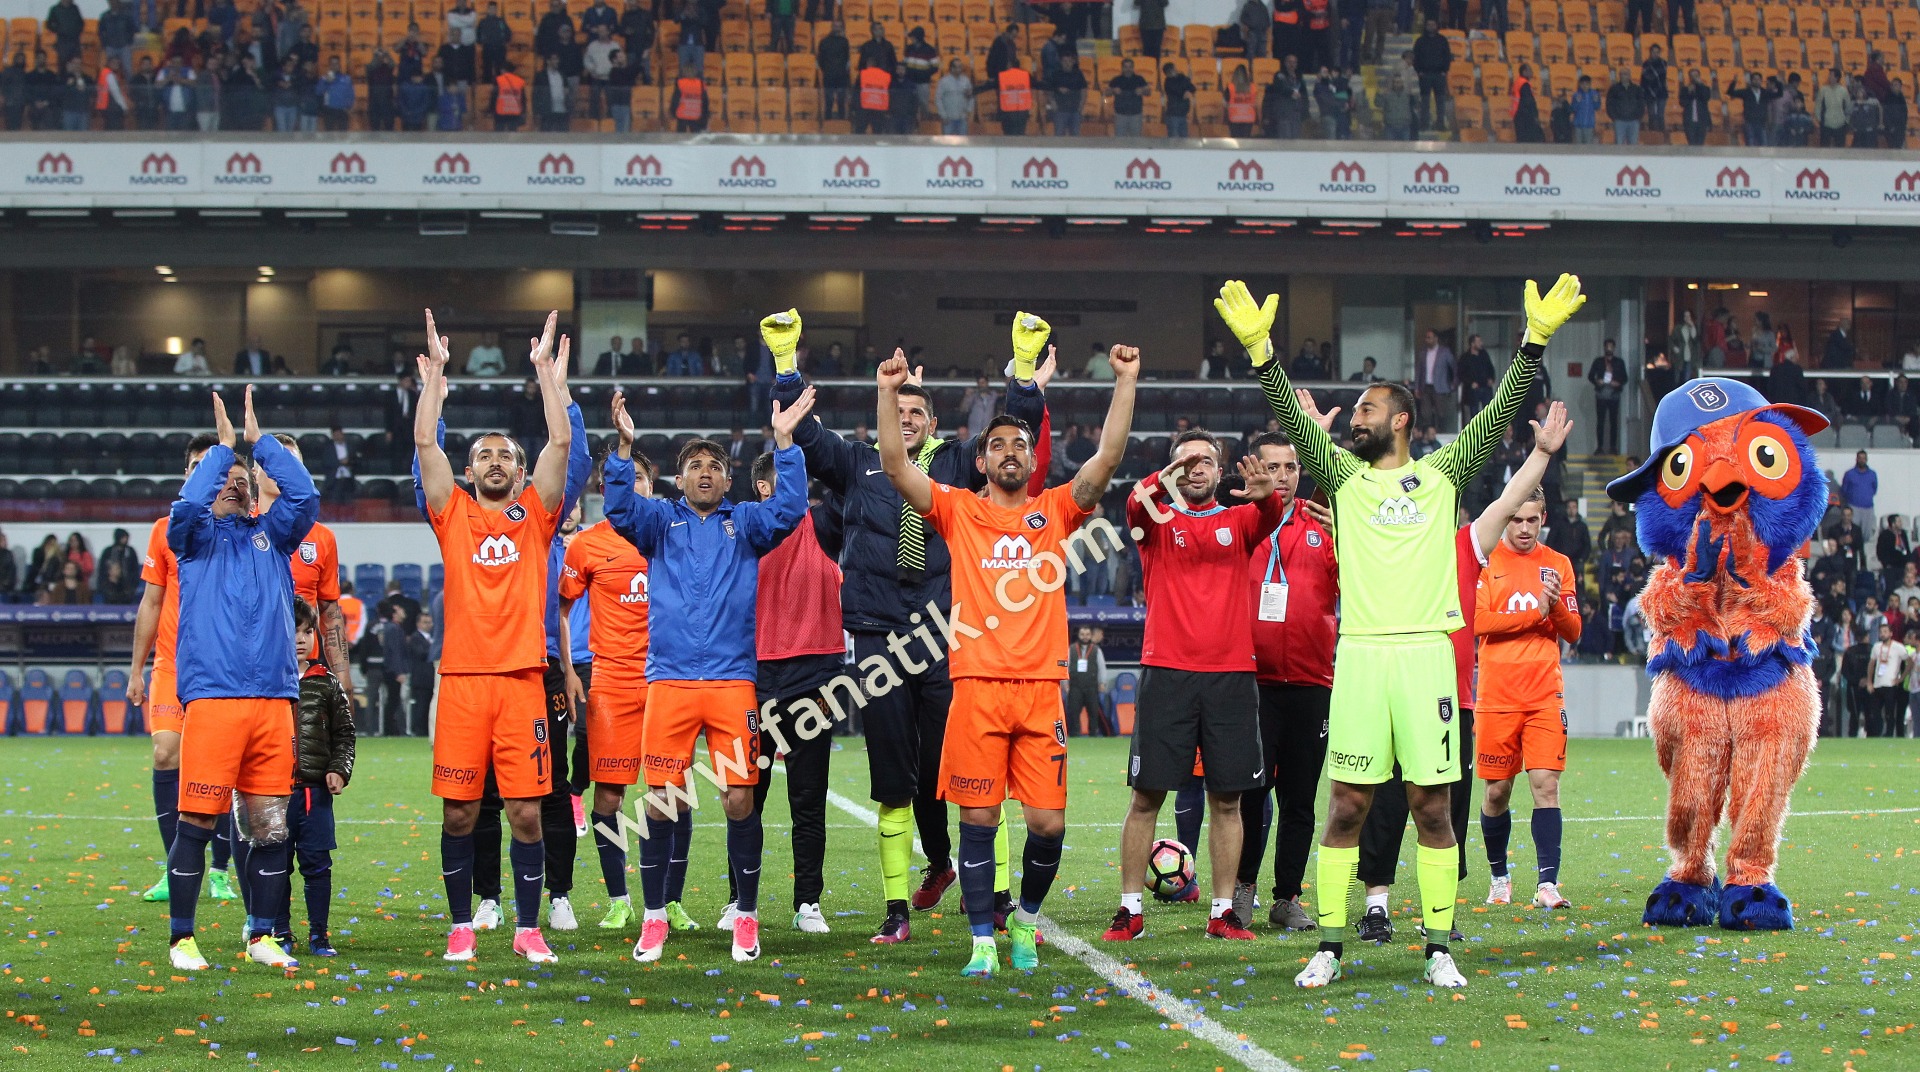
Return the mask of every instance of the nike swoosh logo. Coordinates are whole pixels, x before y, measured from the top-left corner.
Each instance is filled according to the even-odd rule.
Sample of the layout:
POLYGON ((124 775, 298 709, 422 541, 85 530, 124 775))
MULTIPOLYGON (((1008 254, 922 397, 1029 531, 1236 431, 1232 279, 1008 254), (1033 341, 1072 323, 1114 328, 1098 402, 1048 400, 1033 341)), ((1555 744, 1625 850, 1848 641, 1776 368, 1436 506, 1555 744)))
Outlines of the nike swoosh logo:
POLYGON ((679 527, 683 526, 687 524, 687 522, 683 521, 679 522, 670 523, 669 527, 679 527))
POLYGON ((1436 769, 1436 774, 1444 774, 1448 772, 1445 767, 1436 769))
POLYGON ((204 873, 202 872, 183 872, 176 870, 172 870, 170 874, 180 877, 195 877, 204 873))
POLYGON ((974 868, 988 866, 993 862, 991 861, 983 861, 981 862, 972 862, 964 863, 963 866, 969 868, 974 868))
POLYGON ((442 871, 441 876, 442 878, 455 876, 463 873, 464 869, 457 869, 452 871, 442 871))
POLYGON ((1432 914, 1437 914, 1447 910, 1444 906, 1441 908, 1431 908, 1426 911, 1432 914))
POLYGON ((544 874, 536 874, 529 876, 519 876, 521 881, 530 882, 540 882, 544 880, 544 874))
POLYGON ((896 832, 894 833, 884 833, 880 836, 884 838, 895 838, 903 835, 907 832, 896 832))
POLYGON ((866 475, 874 475, 883 472, 883 469, 869 469, 865 471, 866 475))
POLYGON ((259 874, 264 877, 270 877, 287 874, 287 870, 283 869, 284 870, 272 871, 261 871, 259 874))
POLYGON ((760 871, 759 867, 754 869, 743 869, 741 874, 748 875, 757 875, 760 871))

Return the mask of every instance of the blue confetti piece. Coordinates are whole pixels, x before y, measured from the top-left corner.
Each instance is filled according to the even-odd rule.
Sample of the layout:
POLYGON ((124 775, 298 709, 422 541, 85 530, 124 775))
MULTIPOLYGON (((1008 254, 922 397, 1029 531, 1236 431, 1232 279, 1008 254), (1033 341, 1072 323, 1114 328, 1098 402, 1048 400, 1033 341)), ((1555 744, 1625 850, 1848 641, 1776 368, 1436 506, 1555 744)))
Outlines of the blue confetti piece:
POLYGON ((353 1039, 341 1036, 336 1036, 334 1042, 339 1045, 352 1047, 357 1045, 357 1041, 353 1039))
POLYGON ((1443 1035, 1431 1036, 1431 1043, 1436 1046, 1442 1045, 1447 1041, 1447 1037, 1443 1035))

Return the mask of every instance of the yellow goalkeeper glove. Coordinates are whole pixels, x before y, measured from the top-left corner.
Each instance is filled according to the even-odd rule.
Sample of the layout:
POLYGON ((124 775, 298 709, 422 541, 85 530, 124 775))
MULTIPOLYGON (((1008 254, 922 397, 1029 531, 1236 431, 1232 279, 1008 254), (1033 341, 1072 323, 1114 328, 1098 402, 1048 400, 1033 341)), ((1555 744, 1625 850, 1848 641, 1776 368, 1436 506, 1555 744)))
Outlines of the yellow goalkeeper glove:
POLYGON ((1044 351, 1050 334, 1050 325, 1038 316, 1022 312, 1016 312, 1011 333, 1014 356, 1013 376, 1017 381, 1026 382, 1033 380, 1039 355, 1044 351))
POLYGON ((1256 303, 1243 280, 1230 280, 1221 287, 1220 295, 1213 303, 1220 316, 1248 353, 1255 368, 1263 366, 1273 357, 1269 339, 1271 328, 1277 312, 1278 294, 1269 294, 1263 303, 1256 303))
POLYGON ((1527 319, 1527 341, 1544 346, 1556 331, 1568 321, 1585 303, 1586 297, 1581 291, 1579 277, 1564 272, 1545 295, 1540 294, 1536 281, 1530 280, 1526 283, 1524 306, 1527 319))
POLYGON ((766 316, 760 323, 761 336, 771 353, 777 374, 792 374, 796 369, 796 352, 802 329, 801 318, 796 308, 766 316))

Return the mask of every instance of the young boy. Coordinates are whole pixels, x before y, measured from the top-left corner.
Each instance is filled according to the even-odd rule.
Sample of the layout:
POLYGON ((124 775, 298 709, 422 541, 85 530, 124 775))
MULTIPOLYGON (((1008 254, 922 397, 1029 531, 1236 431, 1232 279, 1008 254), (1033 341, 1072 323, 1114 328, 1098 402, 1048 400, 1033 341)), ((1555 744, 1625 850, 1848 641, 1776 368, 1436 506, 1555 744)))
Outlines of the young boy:
MULTIPOLYGON (((295 709, 295 774, 287 819, 303 880, 309 927, 309 947, 314 956, 331 957, 337 955, 330 941, 328 923, 332 891, 331 854, 336 845, 332 797, 342 793, 351 777, 355 758, 356 730, 344 689, 324 663, 319 645, 317 612, 303 599, 293 604, 297 650, 305 665, 295 709)), ((282 905, 276 931, 291 945, 290 900, 282 905)))

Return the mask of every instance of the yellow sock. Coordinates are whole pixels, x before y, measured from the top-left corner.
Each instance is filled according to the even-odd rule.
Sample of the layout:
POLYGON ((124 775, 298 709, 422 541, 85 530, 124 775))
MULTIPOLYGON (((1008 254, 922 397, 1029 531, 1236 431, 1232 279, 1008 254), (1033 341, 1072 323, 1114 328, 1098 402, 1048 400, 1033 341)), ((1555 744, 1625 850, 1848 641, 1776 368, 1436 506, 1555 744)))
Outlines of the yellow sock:
POLYGON ((1452 929, 1458 883, 1458 851, 1455 847, 1437 848, 1419 845, 1416 850, 1416 872, 1421 897, 1423 924, 1430 942, 1445 944, 1452 929))
POLYGON ((999 808, 999 820, 995 837, 995 891, 1010 891, 1010 859, 1008 825, 1005 804, 999 808))
POLYGON ((1318 850, 1316 865, 1316 894, 1315 909, 1318 924, 1325 940, 1340 941, 1348 922, 1348 902, 1352 888, 1356 881, 1359 858, 1359 846, 1333 847, 1322 845, 1318 850))
POLYGON ((905 901, 909 896, 909 878, 912 850, 913 816, 911 807, 890 808, 883 805, 878 810, 879 847, 884 896, 889 901, 905 901))

